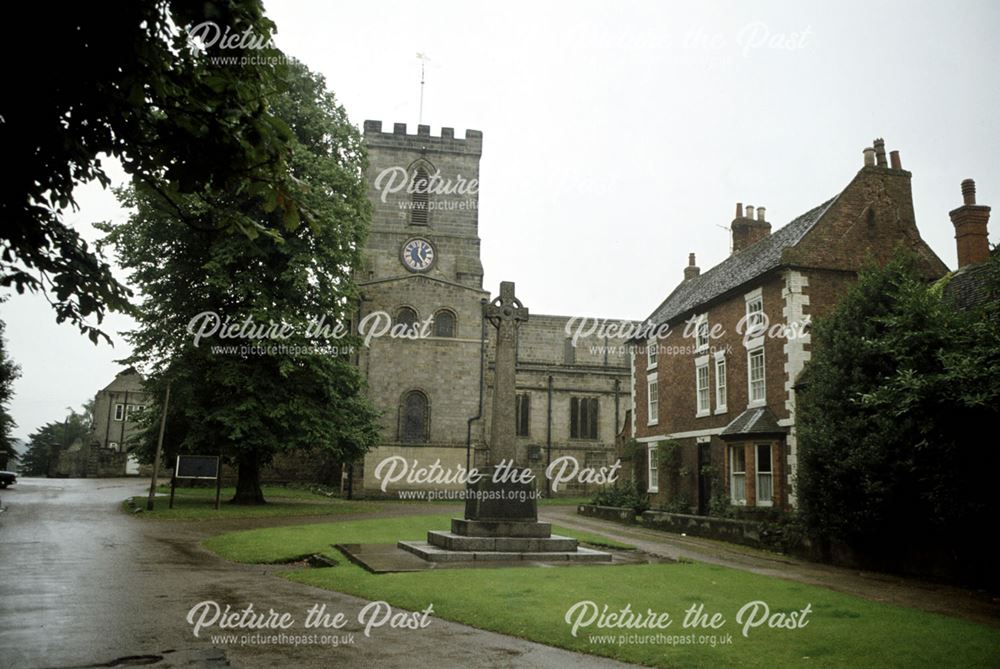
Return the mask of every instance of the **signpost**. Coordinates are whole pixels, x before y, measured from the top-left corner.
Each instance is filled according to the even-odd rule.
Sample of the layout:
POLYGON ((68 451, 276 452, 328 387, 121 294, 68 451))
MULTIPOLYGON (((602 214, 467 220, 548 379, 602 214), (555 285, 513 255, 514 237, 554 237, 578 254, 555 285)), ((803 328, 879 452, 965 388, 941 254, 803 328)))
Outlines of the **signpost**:
POLYGON ((169 508, 173 508, 175 488, 177 479, 210 480, 214 479, 216 483, 216 490, 215 509, 220 509, 221 487, 221 456, 189 455, 178 455, 173 475, 171 479, 171 487, 169 508))

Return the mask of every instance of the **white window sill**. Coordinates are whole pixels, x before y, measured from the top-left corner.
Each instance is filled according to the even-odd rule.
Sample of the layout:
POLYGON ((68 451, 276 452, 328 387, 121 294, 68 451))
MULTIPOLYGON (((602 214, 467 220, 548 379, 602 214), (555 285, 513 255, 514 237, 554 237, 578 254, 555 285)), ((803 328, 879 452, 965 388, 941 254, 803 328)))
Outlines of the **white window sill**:
POLYGON ((658 493, 659 491, 658 487, 648 487, 647 490, 648 493, 658 493))
POLYGON ((773 501, 757 501, 756 504, 757 507, 772 507, 773 505, 773 501))
POLYGON ((764 407, 767 403, 765 398, 761 400, 754 400, 748 403, 747 408, 755 408, 764 407))
POLYGON ((649 426, 657 426, 658 424, 658 420, 653 420, 651 421, 647 421, 646 425, 649 426))
POLYGON ((718 415, 727 413, 728 411, 726 406, 720 406, 714 411, 715 415, 718 415))
POLYGON ((708 410, 704 410, 702 411, 698 411, 696 414, 696 418, 708 417, 712 413, 708 410))
POLYGON ((655 363, 647 365, 646 369, 647 373, 649 371, 655 371, 657 368, 657 363, 655 363))
POLYGON ((764 336, 762 335, 749 340, 745 342, 745 347, 748 351, 756 349, 762 347, 764 344, 764 336))
POLYGON ((731 500, 731 505, 736 506, 746 506, 746 500, 731 500))

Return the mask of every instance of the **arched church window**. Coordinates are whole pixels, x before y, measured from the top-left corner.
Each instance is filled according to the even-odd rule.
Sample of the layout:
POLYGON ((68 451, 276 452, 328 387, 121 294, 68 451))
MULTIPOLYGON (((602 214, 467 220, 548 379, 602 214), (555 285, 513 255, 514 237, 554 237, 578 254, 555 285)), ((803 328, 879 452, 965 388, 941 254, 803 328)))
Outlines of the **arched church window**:
POLYGON ((416 312, 412 308, 403 306, 397 312, 395 320, 395 324, 402 324, 406 326, 406 331, 411 332, 418 320, 416 312))
POLYGON ((411 215, 411 224, 416 225, 427 225, 429 217, 429 177, 427 171, 422 167, 417 167, 414 173, 412 184, 411 215))
POLYGON ((408 392, 403 396, 400 406, 400 416, 399 439, 401 443, 427 443, 429 433, 429 405, 426 395, 417 389, 408 392))
POLYGON ((455 329, 456 321, 454 313, 446 309, 442 309, 435 314, 434 319, 434 336, 439 337, 455 337, 455 329))

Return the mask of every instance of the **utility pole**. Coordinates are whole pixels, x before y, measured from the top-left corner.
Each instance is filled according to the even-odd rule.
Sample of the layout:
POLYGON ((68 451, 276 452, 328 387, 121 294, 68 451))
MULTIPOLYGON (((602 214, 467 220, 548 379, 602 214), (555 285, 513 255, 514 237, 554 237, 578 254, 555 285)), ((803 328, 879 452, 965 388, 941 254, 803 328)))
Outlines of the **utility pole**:
POLYGON ((160 465, 162 448, 165 430, 165 423, 169 404, 170 392, 170 380, 167 383, 163 408, 162 412, 157 445, 155 453, 149 493, 146 508, 148 512, 154 510, 154 498, 156 493, 158 472, 160 465))

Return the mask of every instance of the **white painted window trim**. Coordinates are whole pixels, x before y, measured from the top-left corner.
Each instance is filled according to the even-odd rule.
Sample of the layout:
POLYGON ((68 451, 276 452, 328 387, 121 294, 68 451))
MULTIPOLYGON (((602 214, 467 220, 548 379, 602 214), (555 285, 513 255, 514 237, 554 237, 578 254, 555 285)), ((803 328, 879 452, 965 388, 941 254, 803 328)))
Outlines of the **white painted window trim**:
POLYGON ((741 444, 740 446, 728 446, 729 468, 729 495, 731 504, 738 506, 746 506, 747 502, 745 497, 746 493, 747 479, 746 474, 745 447, 741 444), (742 473, 744 485, 743 488, 744 498, 739 500, 734 497, 735 479, 736 475, 735 468, 735 461, 738 448, 744 453, 744 463, 742 473))
POLYGON ((125 414, 125 404, 121 403, 116 403, 114 406, 114 420, 119 422, 124 420, 125 414))
POLYGON ((728 379, 728 364, 725 357, 725 351, 717 351, 714 356, 714 361, 716 385, 715 386, 716 406, 715 415, 727 413, 728 379), (719 368, 720 363, 723 367, 725 382, 721 387, 723 392, 720 397, 719 368))
POLYGON ((766 388, 767 375, 766 368, 766 354, 762 345, 754 348, 748 348, 747 353, 747 388, 748 408, 765 406, 767 402, 766 397, 767 393, 766 388), (752 356, 759 350, 761 353, 762 359, 761 364, 763 388, 763 398, 753 399, 752 356))
POLYGON ((764 310, 762 288, 758 287, 744 295, 745 303, 745 314, 744 325, 745 323, 744 334, 750 330, 750 307, 751 303, 758 301, 760 302, 760 313, 764 315, 764 310))
POLYGON ((771 461, 771 471, 769 473, 771 477, 771 486, 772 498, 768 500, 760 500, 756 494, 755 505, 758 507, 773 507, 774 483, 774 456, 772 444, 759 444, 753 443, 755 471, 755 490, 759 492, 760 488, 760 479, 759 456, 758 447, 767 445, 771 461))
POLYGON ((658 481, 657 442, 653 442, 647 445, 647 492, 652 493, 659 493, 658 481), (656 485, 653 484, 653 473, 656 472, 656 485))
POLYGON ((652 338, 647 341, 646 351, 647 349, 647 370, 653 370, 657 368, 658 360, 658 344, 656 338, 652 338))
POLYGON ((704 355, 695 358, 695 369, 696 409, 696 418, 708 416, 711 414, 711 373, 708 369, 710 356, 704 355), (701 369, 706 369, 706 383, 705 388, 707 391, 707 405, 704 409, 700 406, 701 388, 699 384, 701 369))
POLYGON ((696 353, 701 353, 708 350, 711 340, 711 330, 708 321, 707 313, 696 316, 695 325, 695 347, 696 353), (704 324, 706 332, 704 343, 699 343, 700 332, 702 327, 704 324))
POLYGON ((658 383, 657 372, 647 375, 647 426, 654 426, 658 424, 658 383), (657 392, 655 398, 651 388, 653 384, 657 384, 657 392))

